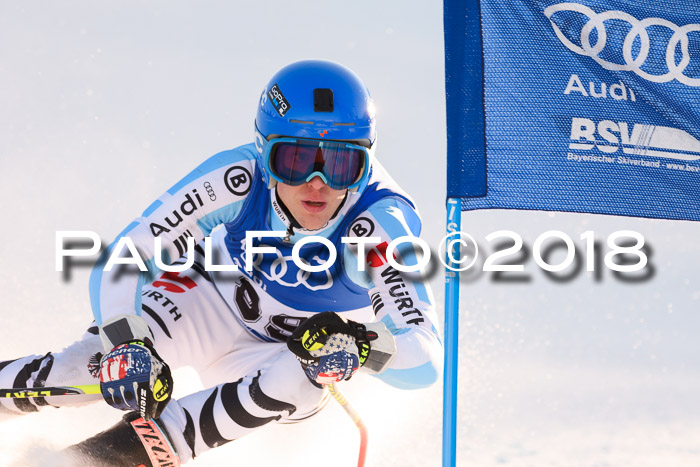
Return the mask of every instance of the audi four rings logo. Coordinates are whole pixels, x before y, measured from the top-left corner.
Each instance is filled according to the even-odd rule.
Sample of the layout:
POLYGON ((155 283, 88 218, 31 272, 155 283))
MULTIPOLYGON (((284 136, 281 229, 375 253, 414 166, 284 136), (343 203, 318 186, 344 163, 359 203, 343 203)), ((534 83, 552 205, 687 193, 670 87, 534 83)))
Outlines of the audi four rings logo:
MULTIPOLYGON (((700 62, 700 54, 689 54, 689 32, 700 32, 700 24, 691 24, 680 26, 661 18, 648 18, 639 20, 627 13, 620 11, 609 11, 597 13, 585 5, 567 2, 550 6, 544 10, 545 16, 549 19, 558 38, 566 47, 575 53, 589 57, 608 70, 632 71, 641 77, 653 82, 660 83, 676 80, 688 86, 700 86, 700 79, 684 74, 692 59, 700 62), (616 63, 603 59, 599 55, 606 46, 608 39, 605 23, 609 20, 625 21, 630 27, 622 43, 611 44, 615 56, 621 56, 624 63, 616 63), (573 12, 585 15, 588 19, 580 32, 580 46, 569 39, 578 35, 571 30, 568 37, 551 18, 556 12, 573 12), (653 48, 665 47, 665 68, 661 62, 656 63, 649 57, 664 56, 664 50, 654 52, 653 48), (673 33, 667 41, 657 32, 659 27, 667 28, 673 33), (595 30, 597 36, 595 44, 591 44, 591 33, 595 30), (678 44, 680 44, 680 61, 676 64, 678 44), (651 27, 655 27, 651 37, 647 30, 651 27), (633 57, 633 48, 638 53, 633 57), (653 70, 661 73, 652 74, 653 70)), ((692 69, 700 68, 700 63, 693 63, 692 69)), ((611 33, 611 37, 618 36, 611 33)))
POLYGON ((211 201, 215 201, 216 199, 216 195, 210 182, 209 181, 205 181, 203 185, 206 190, 209 197, 211 201))

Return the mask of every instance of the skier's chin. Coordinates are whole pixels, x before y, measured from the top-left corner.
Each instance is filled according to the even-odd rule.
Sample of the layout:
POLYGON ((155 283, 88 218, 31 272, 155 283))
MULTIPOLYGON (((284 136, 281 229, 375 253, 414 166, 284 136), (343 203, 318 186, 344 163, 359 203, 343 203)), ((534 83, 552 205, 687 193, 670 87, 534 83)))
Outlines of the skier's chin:
POLYGON ((326 225, 330 219, 330 215, 325 212, 328 209, 325 209, 320 212, 304 212, 298 215, 297 220, 302 227, 307 230, 316 230, 320 229, 326 225))

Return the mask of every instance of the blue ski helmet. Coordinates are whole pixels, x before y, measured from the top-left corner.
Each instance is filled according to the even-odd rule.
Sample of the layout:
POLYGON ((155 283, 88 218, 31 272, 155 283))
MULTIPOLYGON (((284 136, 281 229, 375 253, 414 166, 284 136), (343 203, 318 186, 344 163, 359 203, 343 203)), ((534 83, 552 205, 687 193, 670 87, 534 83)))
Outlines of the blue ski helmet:
POLYGON ((320 60, 305 60, 290 64, 277 72, 270 80, 261 94, 255 121, 255 144, 265 183, 270 184, 270 177, 267 171, 270 148, 268 143, 275 138, 300 138, 321 141, 348 141, 366 147, 368 156, 362 176, 362 183, 369 177, 371 158, 376 140, 374 105, 368 90, 362 81, 353 71, 335 62, 320 60))

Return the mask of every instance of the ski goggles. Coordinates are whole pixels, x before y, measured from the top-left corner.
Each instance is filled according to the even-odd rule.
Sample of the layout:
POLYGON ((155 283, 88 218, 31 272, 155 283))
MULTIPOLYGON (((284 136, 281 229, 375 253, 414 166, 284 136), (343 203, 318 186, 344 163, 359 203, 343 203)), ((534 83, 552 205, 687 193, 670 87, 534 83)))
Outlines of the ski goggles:
POLYGON ((267 162, 267 170, 270 176, 276 181, 293 186, 301 185, 308 182, 317 176, 332 189, 338 190, 355 188, 365 180, 369 171, 369 162, 370 158, 369 149, 363 146, 346 142, 281 137, 272 139, 267 144, 268 153, 267 162))

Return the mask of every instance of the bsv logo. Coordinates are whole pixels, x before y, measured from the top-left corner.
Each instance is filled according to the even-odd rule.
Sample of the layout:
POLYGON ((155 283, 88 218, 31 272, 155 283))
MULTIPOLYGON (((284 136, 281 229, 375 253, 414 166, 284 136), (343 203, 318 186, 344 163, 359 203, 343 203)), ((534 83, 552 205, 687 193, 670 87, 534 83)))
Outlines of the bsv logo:
POLYGON ((680 26, 661 18, 648 18, 640 20, 625 12, 615 10, 598 13, 583 4, 567 2, 549 6, 544 11, 560 41, 570 50, 578 54, 590 57, 605 69, 619 71, 631 71, 651 82, 662 83, 674 80, 689 86, 700 86, 700 54, 689 52, 697 49, 697 41, 700 40, 700 24, 691 24, 680 26), (584 15, 583 21, 576 21, 576 16, 584 15), (692 37, 696 47, 689 47, 692 37), (592 37, 596 42, 591 44, 592 37))
POLYGON ((578 117, 572 117, 570 143, 569 148, 573 150, 590 150, 595 148, 602 152, 612 154, 620 151, 624 153, 639 156, 651 156, 690 161, 700 160, 700 141, 685 131, 671 127, 607 120, 596 122, 590 119, 578 117))

